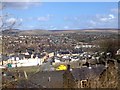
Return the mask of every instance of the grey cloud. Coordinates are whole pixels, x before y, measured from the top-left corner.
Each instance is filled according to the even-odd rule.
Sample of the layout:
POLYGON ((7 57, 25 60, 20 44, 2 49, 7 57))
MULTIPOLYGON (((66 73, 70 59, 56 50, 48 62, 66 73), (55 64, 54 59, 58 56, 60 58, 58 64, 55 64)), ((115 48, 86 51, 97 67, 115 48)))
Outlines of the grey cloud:
POLYGON ((30 7, 28 6, 37 6, 41 4, 42 3, 32 2, 3 2, 3 5, 7 8, 20 9, 26 9, 30 7))

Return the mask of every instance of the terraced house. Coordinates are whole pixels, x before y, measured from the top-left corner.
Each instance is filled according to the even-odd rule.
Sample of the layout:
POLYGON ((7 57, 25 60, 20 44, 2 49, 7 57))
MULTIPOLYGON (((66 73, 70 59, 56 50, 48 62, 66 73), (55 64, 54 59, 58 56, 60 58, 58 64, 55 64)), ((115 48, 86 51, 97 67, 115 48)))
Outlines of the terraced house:
POLYGON ((118 78, 117 74, 118 76, 117 68, 118 70, 116 62, 112 60, 108 60, 107 63, 107 65, 96 65, 89 67, 85 66, 87 67, 76 68, 72 69, 71 67, 70 69, 70 65, 67 66, 67 70, 63 71, 50 71, 38 72, 36 73, 32 76, 30 78, 28 82, 30 82, 34 84, 35 85, 42 86, 44 88, 117 88, 118 86, 118 78))

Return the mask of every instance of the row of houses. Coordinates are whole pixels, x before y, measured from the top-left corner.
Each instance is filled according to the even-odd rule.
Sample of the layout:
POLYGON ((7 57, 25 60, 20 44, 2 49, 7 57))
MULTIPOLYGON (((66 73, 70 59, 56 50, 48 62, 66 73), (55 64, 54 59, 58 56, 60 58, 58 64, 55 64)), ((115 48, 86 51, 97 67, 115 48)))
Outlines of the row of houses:
POLYGON ((33 53, 35 54, 30 54, 27 52, 28 53, 20 54, 13 55, 7 56, 8 55, 4 56, 6 55, 2 55, 1 60, 4 60, 0 62, 1 66, 3 63, 3 66, 8 66, 6 65, 11 64, 11 67, 16 67, 29 66, 33 66, 42 65, 43 62, 46 57, 45 58, 45 54, 33 53))
MULTIPOLYGON (((8 64, 12 64, 12 67, 18 66, 16 67, 28 66, 32 66, 41 65, 46 62, 50 61, 52 63, 56 63, 69 62, 80 61, 85 63, 87 60, 94 63, 99 63, 101 60, 104 53, 104 52, 99 53, 97 52, 93 53, 89 52, 84 52, 80 50, 76 50, 71 52, 69 51, 60 51, 47 53, 47 52, 40 53, 36 53, 30 52, 29 51, 25 53, 19 54, 10 55, 10 56, 5 55, 1 55, 0 54, 1 58, 0 64, 6 66, 8 64)), ((110 53, 106 53, 107 56, 110 57, 110 53)), ((118 55, 119 51, 119 49, 117 52, 118 55)))
MULTIPOLYGON (((71 68, 71 66, 69 65, 67 65, 67 70, 57 71, 48 71, 40 72, 42 71, 37 72, 31 76, 30 77, 27 81, 30 85, 26 86, 26 87, 30 88, 28 87, 36 88, 34 87, 41 88, 116 88, 118 87, 117 68, 118 70, 117 66, 116 61, 112 60, 109 60, 107 61, 108 67, 103 66, 105 65, 100 65, 96 66, 94 65, 90 67, 92 68, 89 68, 89 66, 78 68, 71 68)), ((18 84, 19 87, 24 87, 19 85, 21 84, 18 84)))
POLYGON ((81 48, 99 48, 99 46, 98 45, 94 45, 86 43, 84 43, 80 45, 76 45, 74 48, 76 49, 81 48))

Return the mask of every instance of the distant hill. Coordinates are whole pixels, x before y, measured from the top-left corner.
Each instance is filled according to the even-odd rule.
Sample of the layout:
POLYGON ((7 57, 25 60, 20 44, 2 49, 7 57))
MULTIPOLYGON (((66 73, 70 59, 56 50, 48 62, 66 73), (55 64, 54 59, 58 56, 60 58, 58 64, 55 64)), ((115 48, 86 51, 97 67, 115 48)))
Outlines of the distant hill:
POLYGON ((4 35, 18 35, 21 31, 18 29, 14 29, 10 30, 5 30, 1 32, 3 36, 4 35))
POLYGON ((2 31, 2 34, 5 35, 36 35, 49 34, 49 31, 45 30, 20 30, 15 29, 11 30, 6 30, 2 31))
POLYGON ((118 29, 101 29, 97 28, 95 29, 85 29, 71 30, 42 30, 38 29, 34 30, 18 30, 20 29, 6 30, 2 31, 2 34, 5 35, 38 35, 51 34, 55 34, 59 33, 57 34, 62 33, 72 33, 85 32, 102 32, 109 33, 107 32, 112 33, 118 33, 118 29))
POLYGON ((50 34, 51 32, 47 30, 23 30, 18 34, 21 35, 37 35, 50 34))

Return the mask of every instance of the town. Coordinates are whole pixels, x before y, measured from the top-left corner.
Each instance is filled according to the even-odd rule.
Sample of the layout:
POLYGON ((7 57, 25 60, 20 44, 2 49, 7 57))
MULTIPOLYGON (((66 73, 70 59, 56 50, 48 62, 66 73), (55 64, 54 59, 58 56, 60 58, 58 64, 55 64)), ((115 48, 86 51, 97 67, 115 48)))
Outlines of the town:
POLYGON ((2 49, 0 65, 3 70, 2 74, 3 78, 3 87, 6 88, 10 88, 10 87, 14 88, 18 87, 19 88, 118 88, 119 86, 119 70, 120 56, 119 39, 119 34, 117 30, 69 30, 44 31, 44 32, 40 30, 36 33, 28 34, 30 32, 36 32, 34 31, 29 31, 28 30, 27 35, 25 31, 13 30, 5 30, 0 38, 2 41, 1 45, 2 49), (36 71, 33 72, 29 74, 27 70, 21 69, 19 68, 35 68, 37 67, 36 71), (10 80, 9 84, 7 86, 6 82, 8 81, 10 80))
POLYGON ((112 2, 108 0, 97 2, 92 1, 72 0, 39 0, 2 0, 0 3, 0 49, 0 71, 1 69, 0 78, 0 88, 4 90, 5 89, 36 89, 69 89, 81 89, 89 90, 93 89, 98 90, 102 89, 115 90, 120 90, 120 43, 119 10, 119 6, 118 2, 112 2))

